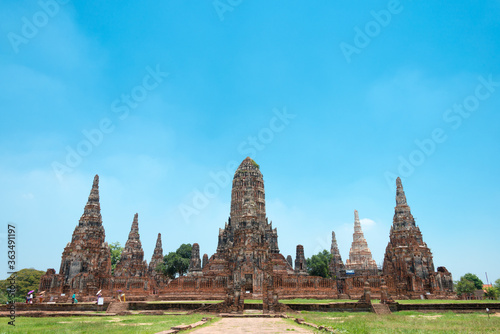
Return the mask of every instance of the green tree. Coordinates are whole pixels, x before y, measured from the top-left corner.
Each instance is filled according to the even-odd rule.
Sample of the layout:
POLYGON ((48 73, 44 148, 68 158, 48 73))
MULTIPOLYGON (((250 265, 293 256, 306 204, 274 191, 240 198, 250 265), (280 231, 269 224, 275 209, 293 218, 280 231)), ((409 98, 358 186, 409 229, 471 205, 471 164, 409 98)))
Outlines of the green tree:
POLYGON ((467 273, 462 277, 474 283, 475 288, 478 290, 482 290, 483 288, 483 282, 479 279, 477 275, 471 273, 467 273))
POLYGON ((330 276, 329 268, 329 264, 333 256, 326 250, 324 250, 316 255, 314 255, 310 258, 306 259, 307 270, 310 275, 316 276, 320 276, 325 278, 329 278, 330 276))
POLYGON ((46 272, 30 268, 32 269, 24 269, 20 270, 15 274, 10 275, 8 279, 0 281, 0 289, 2 293, 0 297, 1 302, 4 303, 7 301, 7 297, 6 293, 8 288, 11 286, 11 282, 15 282, 15 301, 19 302, 24 301, 29 291, 34 290, 36 294, 38 291, 41 276, 46 272))
POLYGON ((191 257, 192 244, 182 244, 175 252, 171 252, 164 256, 164 260, 162 264, 157 267, 162 272, 167 276, 173 279, 177 276, 182 276, 187 273, 191 257))
POLYGON ((120 259, 122 251, 123 251, 123 246, 122 248, 119 242, 115 242, 110 244, 111 254, 111 260, 112 270, 112 274, 114 274, 114 272, 116 265, 120 259))
POLYGON ((493 287, 496 289, 497 289, 498 294, 500 295, 500 278, 498 279, 493 283, 493 287))
POLYGON ((463 276, 462 276, 460 280, 455 282, 455 289, 458 295, 461 296, 470 296, 476 289, 474 283, 463 276))
POLYGON ((496 288, 492 287, 488 287, 487 289, 486 287, 485 297, 489 299, 496 300, 498 297, 498 290, 496 288))
POLYGON ((176 253, 180 256, 185 259, 189 259, 191 258, 192 246, 191 244, 182 244, 176 251, 176 253))

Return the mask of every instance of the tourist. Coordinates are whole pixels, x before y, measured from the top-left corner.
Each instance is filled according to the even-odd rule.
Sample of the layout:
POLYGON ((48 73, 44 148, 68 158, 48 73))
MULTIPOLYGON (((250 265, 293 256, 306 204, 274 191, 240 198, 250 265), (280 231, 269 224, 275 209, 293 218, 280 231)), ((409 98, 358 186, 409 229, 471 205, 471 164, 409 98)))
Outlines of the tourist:
POLYGON ((75 304, 76 299, 76 295, 75 292, 72 296, 72 304, 75 304))

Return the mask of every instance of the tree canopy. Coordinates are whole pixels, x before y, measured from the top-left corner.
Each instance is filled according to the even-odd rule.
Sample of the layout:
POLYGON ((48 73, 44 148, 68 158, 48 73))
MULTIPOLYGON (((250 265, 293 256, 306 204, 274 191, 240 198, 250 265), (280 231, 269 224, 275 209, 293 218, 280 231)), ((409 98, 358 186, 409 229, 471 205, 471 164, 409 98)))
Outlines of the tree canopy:
POLYGON ((500 278, 498 279, 493 283, 493 287, 497 289, 497 290, 500 295, 500 278))
POLYGON ((325 278, 329 278, 330 276, 329 268, 329 264, 333 256, 327 250, 323 250, 323 251, 306 259, 307 270, 310 275, 316 276, 320 276, 325 278))
POLYGON ((0 281, 0 297, 1 303, 5 303, 7 300, 7 290, 11 285, 11 277, 15 284, 16 289, 15 296, 15 301, 19 302, 24 301, 29 291, 33 290, 38 293, 38 290, 41 276, 45 274, 45 272, 31 268, 32 269, 24 269, 20 270, 15 274, 10 275, 8 279, 0 281))
POLYGON ((496 300, 498 297, 499 293, 497 289, 493 287, 489 287, 485 289, 485 297, 487 297, 489 299, 496 300))
POLYGON ((114 274, 114 272, 116 265, 120 259, 122 251, 123 251, 123 246, 122 248, 119 242, 115 242, 110 244, 111 254, 111 260, 112 270, 112 274, 114 274))
POLYGON ((483 288, 483 282, 479 279, 477 275, 471 273, 467 273, 462 277, 474 283, 475 289, 480 290, 484 289, 483 288))
POLYGON ((158 266, 157 271, 163 272, 167 276, 173 279, 177 276, 183 276, 188 270, 191 257, 192 244, 182 244, 175 252, 171 252, 164 256, 163 263, 158 266))
POLYGON ((463 276, 462 276, 459 281, 455 282, 455 287, 456 291, 459 296, 465 295, 468 296, 472 294, 476 289, 476 288, 473 282, 467 279, 463 276))

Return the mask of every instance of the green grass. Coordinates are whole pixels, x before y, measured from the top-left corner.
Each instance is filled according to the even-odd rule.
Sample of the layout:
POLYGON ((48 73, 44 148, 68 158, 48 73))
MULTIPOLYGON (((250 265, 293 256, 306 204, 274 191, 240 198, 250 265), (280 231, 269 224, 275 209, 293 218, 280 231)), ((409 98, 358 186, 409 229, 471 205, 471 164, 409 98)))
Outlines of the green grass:
POLYGON ((489 317, 483 313, 456 314, 451 312, 443 313, 422 313, 410 311, 399 312, 386 316, 378 316, 372 313, 311 312, 303 312, 291 316, 302 318, 307 322, 313 323, 319 325, 325 325, 335 329, 341 333, 419 333, 498 333, 500 329, 500 317, 494 316, 489 317))
MULTIPOLYGON (((461 303, 500 303, 500 300, 424 300, 416 299, 414 300, 397 300, 398 303, 403 304, 443 304, 448 303, 452 304, 461 303)), ((328 299, 305 299, 297 298, 295 299, 284 299, 280 300, 281 303, 288 304, 319 304, 336 303, 357 302, 357 300, 328 299)), ((213 304, 222 302, 222 300, 188 300, 186 301, 152 301, 146 302, 151 304, 166 303, 188 303, 213 304)), ((262 300, 245 299, 245 303, 250 304, 262 304, 262 300)), ((373 299, 371 303, 379 303, 380 300, 373 299)))
MULTIPOLYGON (((397 300, 395 301, 401 304, 443 304, 450 303, 448 304, 471 303, 500 303, 500 300, 436 300, 427 300, 415 299, 413 300, 397 300)), ((319 304, 336 303, 357 302, 357 300, 351 300, 329 299, 303 299, 298 298, 294 299, 286 299, 280 300, 281 303, 288 304, 319 304)), ((262 303, 262 300, 250 300, 246 299, 244 303, 262 303)), ((371 303, 380 303, 380 300, 373 299, 371 303)))
POLYGON ((263 302, 263 300, 256 300, 250 299, 246 299, 243 301, 247 304, 262 304, 263 302))
POLYGON ((337 303, 356 302, 356 300, 351 300, 331 299, 307 299, 295 298, 297 299, 281 300, 280 301, 281 303, 288 304, 320 304, 337 303))
MULTIPOLYGON (((356 302, 356 300, 347 300, 325 299, 303 299, 298 298, 294 299, 286 299, 278 300, 282 303, 287 304, 323 304, 339 302, 356 302)), ((245 303, 252 304, 262 304, 263 300, 259 300, 245 299, 245 303)))
POLYGON ((467 304, 482 303, 500 303, 500 300, 436 300, 422 300, 418 299, 416 300, 397 300, 398 303, 403 304, 448 304, 446 303, 453 304, 458 304, 463 303, 467 304))
POLYGON ((203 304, 214 304, 222 302, 222 300, 188 300, 182 301, 184 300, 180 300, 178 301, 149 301, 146 303, 150 304, 169 303, 186 303, 198 304, 196 303, 203 304))
MULTIPOLYGON (((89 317, 82 316, 70 317, 49 317, 43 318, 21 317, 17 317, 15 323, 15 327, 7 325, 8 318, 0 318, 3 323, 0 326, 0 333, 71 333, 155 333, 170 329, 170 327, 182 324, 190 324, 201 320, 206 315, 196 314, 191 315, 173 316, 170 315, 158 316, 139 315, 117 316, 89 317)), ((213 318, 213 315, 207 316, 213 318)))

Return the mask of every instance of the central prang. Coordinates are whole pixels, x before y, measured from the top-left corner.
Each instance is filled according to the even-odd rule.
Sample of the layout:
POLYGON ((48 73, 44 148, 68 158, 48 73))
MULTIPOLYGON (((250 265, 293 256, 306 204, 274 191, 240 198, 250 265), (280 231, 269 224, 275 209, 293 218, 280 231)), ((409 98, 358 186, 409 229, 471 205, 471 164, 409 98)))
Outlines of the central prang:
POLYGON ((260 244, 267 243, 267 247, 270 253, 279 253, 277 241, 277 230, 272 228, 272 223, 268 223, 265 207, 265 194, 263 177, 258 164, 248 156, 240 165, 234 174, 231 201, 231 210, 229 219, 224 229, 219 231, 218 252, 224 252, 235 246, 235 234, 238 234, 240 239, 244 237, 245 241, 244 245, 250 249, 252 244, 260 244))
POLYGON ((227 275, 235 285, 241 285, 244 291, 251 294, 262 294, 262 286, 265 280, 264 272, 268 269, 271 273, 294 274, 294 270, 279 251, 277 239, 277 228, 273 229, 272 224, 268 222, 265 209, 265 194, 263 177, 258 164, 248 156, 241 164, 234 174, 230 216, 224 228, 219 230, 219 234, 217 251, 210 259, 202 271, 205 276, 214 276, 227 275))

